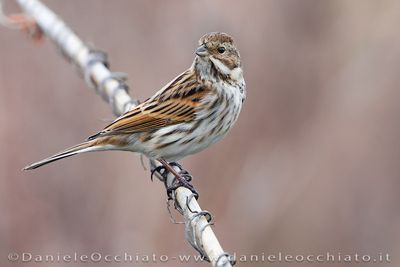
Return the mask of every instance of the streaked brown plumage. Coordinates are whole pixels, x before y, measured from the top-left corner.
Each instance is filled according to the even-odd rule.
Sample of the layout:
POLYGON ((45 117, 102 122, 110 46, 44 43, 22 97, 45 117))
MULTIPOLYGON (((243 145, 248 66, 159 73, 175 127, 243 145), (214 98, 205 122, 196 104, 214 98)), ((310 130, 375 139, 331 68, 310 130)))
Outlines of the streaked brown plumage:
POLYGON ((174 161, 202 150, 221 139, 230 129, 236 121, 246 94, 239 53, 234 44, 233 40, 229 35, 222 33, 209 33, 200 39, 195 59, 191 67, 174 79, 152 97, 121 116, 97 134, 89 137, 87 141, 48 158, 28 166, 24 169, 34 169, 50 162, 80 153, 107 150, 123 150, 141 153, 150 158, 174 161))

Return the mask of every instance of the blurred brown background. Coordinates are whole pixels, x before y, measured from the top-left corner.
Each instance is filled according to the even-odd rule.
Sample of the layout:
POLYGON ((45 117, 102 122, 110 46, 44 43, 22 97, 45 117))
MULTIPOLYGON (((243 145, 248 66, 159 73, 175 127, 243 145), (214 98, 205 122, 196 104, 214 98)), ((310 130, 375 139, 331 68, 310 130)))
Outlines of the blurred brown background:
MULTIPOLYGON (((183 164, 194 176, 202 207, 215 215, 215 230, 224 248, 239 255, 287 253, 295 255, 320 253, 365 254, 390 253, 393 266, 399 265, 400 239, 400 120, 400 72, 400 1, 321 1, 315 0, 227 1, 167 1, 45 0, 46 4, 64 18, 83 39, 108 52, 113 70, 128 72, 132 95, 144 100, 191 64, 198 39, 206 32, 223 31, 234 35, 243 59, 248 91, 248 98, 236 127, 223 141, 201 153, 183 160, 183 164)), ((9 252, 30 252, 34 254, 103 253, 140 255, 161 255, 196 254, 183 238, 183 226, 171 224, 165 205, 165 190, 160 182, 150 183, 149 172, 143 169, 138 155, 120 152, 86 154, 58 162, 32 172, 21 172, 22 167, 78 142, 99 130, 113 118, 109 107, 85 85, 71 65, 64 60, 49 41, 37 46, 19 32, 0 28, 0 219, 0 266, 20 266, 22 262, 12 263, 6 260, 9 252)), ((96 264, 29 262, 22 266, 91 266, 96 264)), ((307 266, 311 264, 248 262, 237 266, 307 266)), ((153 266, 157 263, 100 263, 95 266, 153 266)), ((206 264, 182 264, 172 260, 162 266, 209 266, 206 264)), ((19 11, 13 0, 5 0, 7 12, 19 11)), ((349 266, 343 262, 325 266, 349 266)))

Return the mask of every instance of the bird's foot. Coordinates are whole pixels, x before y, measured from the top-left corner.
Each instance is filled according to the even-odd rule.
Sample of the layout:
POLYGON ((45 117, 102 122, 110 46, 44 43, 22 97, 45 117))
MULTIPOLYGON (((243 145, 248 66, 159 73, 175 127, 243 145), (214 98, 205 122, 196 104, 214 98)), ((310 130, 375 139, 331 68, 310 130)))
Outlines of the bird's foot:
POLYGON ((179 163, 175 162, 169 163, 161 158, 159 161, 162 165, 154 168, 151 173, 151 179, 155 172, 159 173, 162 177, 166 187, 167 191, 168 199, 172 199, 173 195, 172 195, 175 190, 180 187, 184 187, 190 190, 194 195, 198 199, 198 193, 190 182, 192 180, 192 176, 185 170, 182 167, 179 163), (167 179, 170 172, 176 177, 172 182, 173 183, 168 183, 167 179), (173 167, 178 167, 180 171, 178 171, 173 167))
POLYGON ((157 174, 161 175, 162 179, 159 180, 162 180, 164 182, 166 181, 168 174, 168 172, 166 168, 162 165, 155 167, 151 169, 151 174, 150 178, 153 183, 155 173, 159 173, 157 174))
POLYGON ((183 169, 182 165, 177 162, 170 162, 169 164, 173 167, 178 167, 180 170, 179 174, 186 180, 184 181, 191 182, 193 177, 189 174, 189 172, 184 169, 183 169))
MULTIPOLYGON (((193 194, 196 199, 198 199, 199 194, 198 193, 194 187, 190 182, 191 181, 191 177, 190 175, 188 176, 175 176, 176 178, 174 181, 172 186, 167 187, 167 193, 169 197, 170 197, 173 192, 174 191, 178 188, 180 187, 184 187, 190 190, 193 194), (187 181, 186 177, 190 177, 187 181)), ((184 169, 183 171, 184 171, 187 173, 184 169)))

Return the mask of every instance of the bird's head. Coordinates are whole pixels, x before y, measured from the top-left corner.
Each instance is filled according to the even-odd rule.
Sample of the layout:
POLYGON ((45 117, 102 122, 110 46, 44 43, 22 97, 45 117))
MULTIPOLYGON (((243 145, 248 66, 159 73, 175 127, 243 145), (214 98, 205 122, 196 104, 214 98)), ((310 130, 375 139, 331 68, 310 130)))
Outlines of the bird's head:
POLYGON ((209 65, 217 71, 223 75, 227 76, 231 76, 232 79, 238 78, 238 74, 242 75, 241 70, 241 63, 240 56, 239 52, 234 43, 233 38, 229 35, 225 33, 217 32, 212 32, 214 33, 209 33, 200 38, 199 42, 199 46, 196 50, 196 60, 200 63, 199 65, 204 67, 205 64, 209 65))

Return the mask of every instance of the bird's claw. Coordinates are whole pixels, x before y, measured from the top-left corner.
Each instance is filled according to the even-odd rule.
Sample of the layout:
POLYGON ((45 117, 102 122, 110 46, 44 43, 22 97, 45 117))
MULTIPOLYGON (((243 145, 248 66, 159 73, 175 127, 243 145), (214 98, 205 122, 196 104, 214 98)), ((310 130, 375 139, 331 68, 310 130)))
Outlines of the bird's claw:
MULTIPOLYGON (((194 187, 190 182, 192 180, 192 176, 186 171, 187 170, 181 169, 180 165, 175 165, 176 166, 180 167, 181 171, 179 172, 180 176, 181 177, 175 177, 173 184, 173 186, 167 188, 167 192, 171 192, 170 193, 180 187, 184 187, 190 190, 193 194, 196 199, 198 199, 199 195, 195 188, 194 187)), ((175 163, 170 165, 174 166, 175 163)))
POLYGON ((167 180, 169 172, 170 173, 167 169, 167 168, 162 165, 156 167, 151 170, 151 181, 153 181, 155 173, 157 173, 161 175, 163 179, 161 180, 164 182, 167 192, 168 199, 173 199, 173 193, 176 189, 180 187, 184 187, 188 189, 193 193, 195 198, 198 199, 199 194, 198 193, 190 182, 192 180, 192 176, 185 170, 182 167, 179 163, 175 162, 170 162, 170 166, 174 167, 178 167, 180 169, 179 174, 179 176, 175 176, 174 181, 173 179, 172 185, 168 185, 167 180))
POLYGON ((168 172, 164 166, 161 165, 156 167, 151 170, 151 176, 150 178, 153 183, 154 178, 154 174, 157 173, 161 175, 164 179, 164 181, 166 180, 168 173, 168 172))
POLYGON ((180 170, 179 174, 188 182, 191 182, 193 177, 189 174, 189 172, 184 169, 183 169, 182 165, 177 162, 172 162, 169 164, 173 167, 178 167, 180 170))

